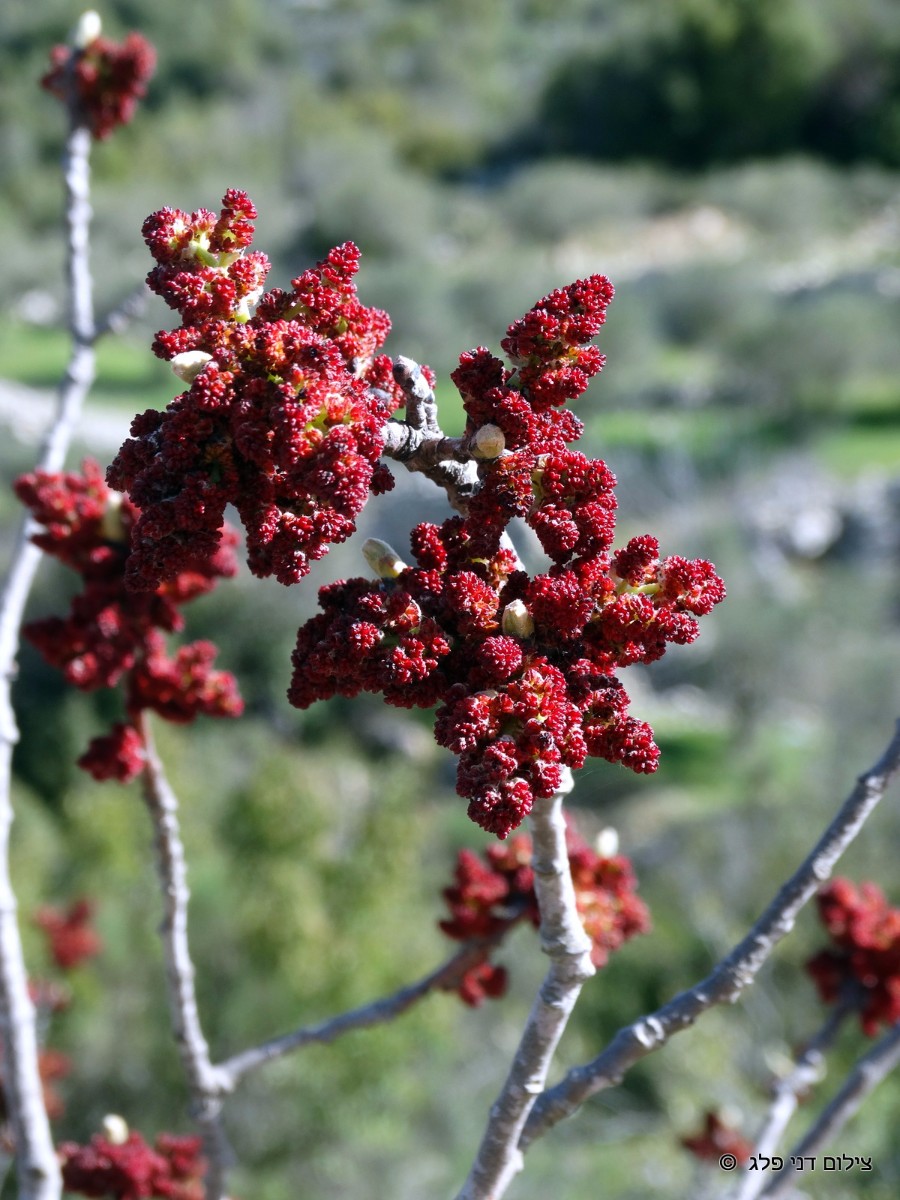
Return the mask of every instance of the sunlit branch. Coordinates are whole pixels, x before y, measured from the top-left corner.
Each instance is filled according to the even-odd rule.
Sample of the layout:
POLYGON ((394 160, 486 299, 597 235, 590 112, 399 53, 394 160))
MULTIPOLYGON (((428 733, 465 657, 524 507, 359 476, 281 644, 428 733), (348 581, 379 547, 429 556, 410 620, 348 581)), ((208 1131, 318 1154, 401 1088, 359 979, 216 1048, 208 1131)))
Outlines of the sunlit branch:
POLYGON ((766 1200, 787 1196, 793 1187, 797 1170, 792 1160, 815 1155, 826 1147, 856 1113, 867 1098, 875 1089, 900 1063, 900 1023, 897 1023, 870 1051, 859 1059, 849 1073, 843 1085, 832 1100, 821 1113, 807 1133, 792 1149, 785 1166, 760 1194, 766 1200))
POLYGON ((551 1060, 585 981, 596 972, 591 959, 591 944, 578 915, 566 843, 566 827, 562 807, 562 792, 548 800, 536 799, 531 814, 535 889, 541 916, 540 932, 542 949, 551 958, 550 966, 533 1005, 505 1083, 490 1112, 486 1130, 469 1175, 457 1200, 499 1200, 522 1165, 519 1139, 535 1099, 543 1092, 551 1060))
MULTIPOLYGON (((770 1107, 754 1143, 753 1156, 771 1157, 775 1152, 788 1125, 804 1095, 823 1078, 825 1071, 824 1055, 833 1044, 847 1017, 855 1011, 855 1006, 848 1001, 835 1007, 824 1024, 802 1049, 788 1074, 776 1082, 770 1107)), ((732 1200, 753 1200, 760 1195, 768 1181, 766 1173, 745 1171, 732 1200)))
MULTIPOLYGON (((11 700, 22 618, 42 552, 29 540, 38 527, 27 517, 17 531, 8 574, 0 601, 0 1006, 3 1026, 4 1094, 16 1142, 20 1200, 52 1200, 60 1195, 60 1175, 44 1105, 38 1067, 34 1009, 27 991, 27 976, 18 928, 16 900, 9 875, 9 838, 13 815, 10 796, 13 752, 19 733, 11 700)), ((65 220, 71 354, 58 394, 57 409, 44 441, 36 467, 46 472, 58 471, 63 465, 85 397, 93 381, 95 372, 93 344, 95 336, 91 278, 89 264, 90 183, 89 158, 91 139, 88 129, 74 117, 64 149, 65 220)))
POLYGON ((201 1026, 194 983, 195 971, 190 952, 187 927, 189 895, 186 863, 178 817, 178 801, 166 777, 154 746, 146 714, 142 714, 137 720, 146 748, 146 764, 142 775, 143 793, 154 831, 157 868, 163 905, 163 918, 160 929, 164 952, 169 1003, 173 1031, 191 1094, 192 1114, 202 1132, 208 1167, 205 1183, 207 1200, 222 1200, 225 1196, 225 1172, 231 1157, 220 1119, 222 1093, 227 1090, 221 1072, 211 1062, 208 1045, 201 1026))
POLYGON ((231 1091, 246 1074, 310 1044, 328 1044, 349 1032, 388 1022, 400 1016, 432 992, 454 990, 466 972, 483 961, 487 949, 500 938, 486 938, 467 942, 450 959, 418 981, 390 995, 314 1025, 303 1027, 237 1054, 218 1065, 217 1072, 231 1091))
POLYGON ((745 938, 697 986, 682 992, 655 1012, 620 1030, 603 1052, 592 1061, 569 1071, 561 1082, 538 1098, 520 1143, 522 1151, 561 1120, 573 1114, 591 1095, 618 1084, 631 1066, 666 1043, 671 1036, 691 1026, 702 1013, 718 1004, 734 1003, 753 980, 777 944, 791 931, 800 911, 830 875, 837 861, 850 845, 900 769, 900 725, 880 760, 858 780, 857 785, 803 864, 787 882, 745 938))

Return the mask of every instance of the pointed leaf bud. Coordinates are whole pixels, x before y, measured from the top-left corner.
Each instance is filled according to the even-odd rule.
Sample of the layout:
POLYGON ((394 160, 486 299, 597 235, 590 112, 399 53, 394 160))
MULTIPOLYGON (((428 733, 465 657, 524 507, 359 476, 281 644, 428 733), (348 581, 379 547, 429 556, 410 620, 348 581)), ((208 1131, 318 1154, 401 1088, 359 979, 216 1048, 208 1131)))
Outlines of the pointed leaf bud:
POLYGON ((117 1114, 107 1114, 102 1121, 103 1135, 111 1145, 124 1145, 128 1140, 130 1133, 128 1125, 124 1118, 117 1114))
POLYGON ((503 431, 496 424, 488 423, 479 428, 472 439, 473 454, 478 458, 488 460, 497 458, 505 449, 506 441, 503 431))
POLYGON ((535 628, 532 616, 524 602, 520 599, 515 599, 503 609, 501 624, 503 633, 512 636, 525 639, 532 636, 535 628))
POLYGON ((619 836, 617 830, 612 827, 605 827, 598 832, 595 841, 595 850, 599 856, 606 859, 611 858, 618 854, 619 848, 619 836))
POLYGON ((87 10, 80 17, 71 35, 71 43, 76 50, 84 50, 101 35, 102 27, 101 18, 95 10, 87 10))
POLYGON ((392 547, 382 539, 370 538, 365 541, 362 548, 366 561, 379 578, 386 579, 395 579, 407 566, 392 547))
POLYGON ((130 536, 122 520, 121 510, 124 497, 122 493, 110 490, 101 522, 100 530, 102 537, 108 541, 118 543, 127 544, 130 536))

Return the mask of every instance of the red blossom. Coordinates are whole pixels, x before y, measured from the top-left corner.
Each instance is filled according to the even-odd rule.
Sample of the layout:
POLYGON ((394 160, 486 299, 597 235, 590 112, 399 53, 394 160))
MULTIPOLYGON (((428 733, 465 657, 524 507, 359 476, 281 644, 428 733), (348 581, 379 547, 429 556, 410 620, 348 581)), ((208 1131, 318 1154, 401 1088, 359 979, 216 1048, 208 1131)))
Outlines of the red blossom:
POLYGON ((83 584, 66 617, 47 617, 24 626, 24 636, 76 687, 87 692, 125 682, 127 721, 115 723, 108 734, 95 737, 78 763, 98 780, 113 778, 125 782, 137 776, 145 766, 144 741, 138 727, 140 712, 150 708, 171 721, 186 722, 198 715, 237 716, 243 707, 232 675, 211 668, 217 650, 208 641, 179 648, 173 660, 167 656, 162 632, 180 631, 184 622, 180 606, 212 589, 220 578, 235 574, 233 549, 237 536, 227 528, 217 532, 216 542, 205 555, 184 555, 180 571, 153 591, 133 592, 127 586, 131 535, 140 522, 141 512, 131 500, 110 490, 96 464, 87 460, 80 474, 36 472, 18 478, 14 490, 44 529, 33 536, 34 543, 81 575, 83 584))
POLYGON ((66 911, 50 906, 41 907, 34 916, 34 923, 46 933, 49 951, 57 966, 64 970, 71 970, 82 962, 97 955, 102 950, 102 942, 91 924, 94 908, 91 902, 83 898, 73 902, 66 911))
POLYGON ((744 1164, 749 1160, 753 1149, 752 1144, 739 1133, 728 1125, 712 1110, 705 1114, 702 1132, 680 1138, 681 1145, 696 1157, 703 1161, 718 1162, 723 1155, 731 1155, 739 1166, 744 1164))
POLYGON ((156 56, 154 48, 141 34, 131 32, 120 45, 102 36, 96 37, 81 49, 59 44, 51 50, 51 70, 44 75, 41 81, 42 86, 68 105, 70 101, 69 77, 71 72, 71 98, 76 108, 78 118, 85 122, 96 139, 104 139, 118 126, 131 122, 138 101, 146 94, 146 87, 155 70, 156 56))
POLYGON ((226 504, 235 505, 247 532, 248 562, 255 575, 296 583, 329 548, 353 534, 356 518, 368 497, 391 488, 392 475, 379 463, 386 420, 400 399, 386 356, 376 354, 391 328, 387 315, 358 301, 354 280, 360 252, 349 242, 331 251, 320 263, 293 280, 293 290, 262 293, 269 263, 260 252, 247 253, 257 211, 245 193, 230 189, 224 197, 220 217, 205 209, 189 214, 168 207, 149 216, 142 232, 157 265, 148 277, 149 285, 182 315, 182 327, 158 335, 154 351, 178 367, 181 355, 201 355, 189 377, 190 386, 163 411, 140 415, 107 474, 110 484, 127 492, 143 511, 135 529, 127 582, 134 590, 153 589, 185 568, 185 560, 209 554, 216 545, 226 504))
POLYGON ((66 1142, 59 1147, 64 1185, 67 1192, 107 1200, 142 1200, 159 1197, 168 1200, 202 1200, 206 1164, 201 1155, 201 1138, 160 1134, 152 1149, 137 1132, 132 1132, 124 1142, 116 1143, 96 1134, 86 1146, 66 1142))
POLYGON ((858 1006, 863 1032, 873 1037, 881 1024, 890 1026, 900 1020, 900 909, 889 905, 881 889, 869 881, 857 886, 845 878, 837 878, 820 890, 817 898, 820 918, 831 938, 831 946, 819 952, 807 962, 806 969, 814 980, 824 1003, 851 1002, 858 1006))
MULTIPOLYGON (((478 1006, 487 996, 498 997, 506 991, 506 971, 490 962, 491 953, 512 928, 524 921, 538 928, 540 919, 531 864, 532 846, 530 837, 519 834, 502 845, 489 845, 481 859, 471 849, 460 850, 454 873, 454 884, 442 891, 451 915, 438 923, 442 931, 454 940, 482 944, 480 961, 467 971, 455 989, 467 1005, 478 1006)), ((629 860, 623 856, 603 857, 591 849, 569 824, 566 837, 577 909, 592 944, 592 960, 599 969, 608 961, 609 954, 633 936, 650 930, 649 911, 636 893, 636 882, 629 860)))

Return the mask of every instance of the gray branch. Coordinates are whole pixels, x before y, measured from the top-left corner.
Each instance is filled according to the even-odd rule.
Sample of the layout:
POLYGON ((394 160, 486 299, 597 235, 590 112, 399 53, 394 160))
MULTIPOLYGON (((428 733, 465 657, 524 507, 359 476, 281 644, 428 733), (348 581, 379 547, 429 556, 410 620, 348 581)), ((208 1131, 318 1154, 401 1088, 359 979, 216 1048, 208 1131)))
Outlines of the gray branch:
POLYGON ((328 1044, 347 1033, 387 1022, 400 1016, 433 991, 454 989, 467 971, 483 961, 486 948, 498 942, 500 937, 468 941, 450 959, 418 981, 390 995, 314 1025, 303 1027, 237 1054, 218 1065, 217 1069, 229 1090, 233 1090, 245 1075, 273 1061, 311 1044, 328 1044))
POLYGON ((434 394, 418 364, 409 358, 399 357, 394 361, 394 376, 406 398, 406 421, 393 419, 387 423, 383 455, 401 463, 409 470, 424 474, 447 493, 449 502, 454 509, 464 514, 472 497, 479 488, 478 466, 463 439, 446 437, 440 429, 434 394))
POLYGON ((549 800, 536 800, 530 818, 533 833, 535 886, 541 917, 540 931, 542 950, 551 958, 550 967, 532 1007, 507 1079, 489 1114, 487 1128, 467 1180, 456 1200, 499 1200, 523 1164, 519 1145, 521 1134, 536 1098, 543 1092, 551 1060, 585 981, 596 972, 591 959, 591 943, 579 919, 566 844, 561 792, 549 800))
POLYGON ((900 1021, 868 1052, 860 1058, 851 1070, 839 1091, 822 1112, 804 1137, 793 1147, 788 1161, 761 1194, 764 1200, 776 1200, 789 1194, 797 1174, 792 1159, 818 1154, 857 1112, 865 1100, 886 1077, 892 1071, 900 1065, 900 1021))
MULTIPOLYGON (((811 1039, 797 1056, 793 1067, 775 1086, 769 1110, 754 1143, 753 1156, 771 1157, 775 1152, 788 1125, 804 1095, 823 1078, 825 1071, 824 1055, 833 1044, 847 1017, 856 1010, 852 1003, 842 1003, 835 1007, 817 1034, 811 1039)), ((768 1181, 765 1173, 745 1171, 733 1195, 733 1200, 755 1200, 762 1192, 768 1181)))
POLYGON ((900 725, 881 759, 863 776, 803 864, 787 882, 745 938, 698 985, 678 995, 655 1012, 620 1030, 602 1053, 592 1061, 569 1071, 560 1083, 543 1094, 535 1105, 520 1141, 522 1151, 561 1120, 573 1114, 591 1095, 618 1084, 631 1066, 666 1043, 675 1034, 693 1025, 701 1014, 717 1004, 734 1003, 753 980, 779 941, 792 930, 798 914, 824 881, 828 879, 838 859, 850 845, 900 769, 900 725))
MULTIPOLYGON (((38 527, 26 516, 17 532, 8 575, 0 599, 0 1018, 2 1022, 4 1092, 15 1137, 20 1200, 57 1200, 61 1190, 60 1173, 42 1097, 34 1009, 27 991, 27 977, 17 919, 17 903, 9 875, 9 838, 13 815, 11 796, 12 755, 19 733, 11 700, 11 687, 16 675, 20 625, 41 555, 30 539, 38 527)), ((36 467, 50 473, 61 469, 87 392, 94 380, 94 321, 89 256, 89 157, 91 138, 87 128, 75 121, 67 137, 63 161, 67 263, 66 278, 69 301, 69 323, 72 345, 69 362, 58 393, 57 409, 44 440, 36 467)))
POLYGON ((205 1183, 206 1200, 225 1200, 225 1169, 232 1159, 220 1118, 223 1093, 228 1090, 227 1079, 211 1062, 208 1045, 201 1026, 194 983, 195 971, 190 952, 187 927, 189 894, 186 864, 178 817, 178 801, 166 777, 155 749, 147 720, 143 716, 140 726, 146 749, 146 763, 142 778, 144 799, 153 825, 158 876, 163 903, 163 916, 160 932, 164 950, 168 996, 173 1031, 191 1094, 193 1116, 202 1132, 208 1167, 205 1183))

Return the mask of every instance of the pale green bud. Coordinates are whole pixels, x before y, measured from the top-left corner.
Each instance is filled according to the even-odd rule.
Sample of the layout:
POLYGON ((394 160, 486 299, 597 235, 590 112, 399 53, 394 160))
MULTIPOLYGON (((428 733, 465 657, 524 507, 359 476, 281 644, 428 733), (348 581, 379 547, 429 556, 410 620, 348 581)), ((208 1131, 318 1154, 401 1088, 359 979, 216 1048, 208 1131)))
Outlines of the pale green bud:
POLYGON ((378 577, 384 579, 396 579, 402 571, 406 569, 407 565, 390 545, 381 539, 371 538, 364 542, 362 550, 368 564, 378 577))
POLYGON ((532 636, 535 628, 533 618, 523 600, 519 599, 513 601, 504 608, 501 621, 502 630, 504 634, 524 639, 532 636))
POLYGON ((83 50, 100 36, 102 28, 102 23, 99 14, 93 10, 88 10, 81 15, 71 35, 71 44, 78 50, 83 50))
POLYGON ((506 445, 504 432, 496 425, 489 423, 479 428, 472 440, 473 452, 477 458, 488 460, 496 459, 503 451, 506 445))
POLYGON ((181 352, 174 356, 170 361, 171 368, 177 377, 188 384, 192 383, 197 376, 214 357, 208 353, 198 350, 181 352))
POLYGON ((122 519, 121 510, 124 496, 121 492, 111 491, 108 498, 101 522, 100 531, 104 539, 112 542, 125 544, 129 541, 129 536, 122 519))
POLYGON ((121 1145, 127 1143, 130 1133, 128 1125, 124 1118, 117 1114, 107 1114, 102 1121, 103 1135, 110 1144, 121 1145))

